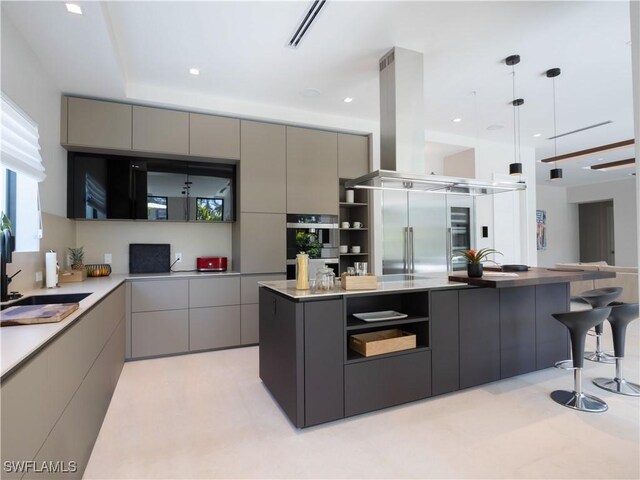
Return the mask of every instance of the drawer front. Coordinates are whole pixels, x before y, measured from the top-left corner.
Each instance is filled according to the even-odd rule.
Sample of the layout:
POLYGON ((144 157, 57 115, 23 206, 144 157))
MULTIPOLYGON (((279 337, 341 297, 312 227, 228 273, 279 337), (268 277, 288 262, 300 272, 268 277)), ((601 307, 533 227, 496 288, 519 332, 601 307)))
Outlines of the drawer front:
POLYGON ((263 281, 271 281, 286 280, 286 274, 273 274, 251 275, 243 275, 241 278, 241 304, 250 304, 259 303, 259 289, 258 282, 263 281))
POLYGON ((158 280, 156 281, 137 281, 132 283, 132 312, 158 311, 165 310, 176 310, 188 308, 188 302, 189 298, 188 291, 189 285, 187 280, 158 280))
POLYGON ((169 311, 132 313, 132 354, 134 358, 184 352, 189 351, 189 311, 185 309, 169 311))
POLYGON ((351 364, 345 366, 345 416, 350 416, 428 397, 431 393, 431 352, 427 351, 420 352, 351 364))
POLYGON ((206 307, 211 307, 229 305, 236 305, 240 304, 240 276, 236 277, 226 277, 189 280, 189 304, 191 308, 206 307))
POLYGON ((240 345, 241 337, 240 306, 231 306, 196 308, 190 310, 190 351, 193 351, 234 346, 240 345))
POLYGON ((247 345, 255 344, 259 343, 259 304, 249 304, 247 305, 241 305, 241 345, 247 345))

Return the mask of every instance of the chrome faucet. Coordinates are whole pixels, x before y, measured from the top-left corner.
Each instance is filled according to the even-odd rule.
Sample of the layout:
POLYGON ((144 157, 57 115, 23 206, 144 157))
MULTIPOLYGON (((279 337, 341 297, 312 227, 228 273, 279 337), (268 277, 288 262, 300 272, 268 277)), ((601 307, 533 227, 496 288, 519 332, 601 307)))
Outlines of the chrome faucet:
POLYGON ((22 296, 16 293, 18 292, 13 292, 9 296, 8 286, 12 279, 22 271, 19 270, 11 276, 9 277, 6 272, 6 264, 12 262, 12 258, 11 235, 9 229, 3 229, 0 238, 0 261, 1 265, 0 280, 0 301, 3 302, 19 298, 22 296))

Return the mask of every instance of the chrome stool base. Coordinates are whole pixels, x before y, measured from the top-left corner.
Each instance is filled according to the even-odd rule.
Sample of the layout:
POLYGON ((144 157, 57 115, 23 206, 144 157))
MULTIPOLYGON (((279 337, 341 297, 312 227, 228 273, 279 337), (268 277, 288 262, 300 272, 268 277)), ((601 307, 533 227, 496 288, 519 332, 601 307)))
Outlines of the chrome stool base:
POLYGON ((611 364, 615 363, 615 357, 607 353, 603 352, 594 351, 592 352, 585 352, 584 358, 591 361, 600 363, 611 364))
POLYGON ((563 406, 577 410, 586 412, 599 413, 607 411, 608 407, 606 403, 597 397, 583 393, 579 395, 576 391, 555 390, 549 395, 553 400, 563 406))
POLYGON ((573 361, 572 359, 569 359, 565 360, 559 361, 554 364, 555 368, 567 370, 574 370, 575 368, 573 365, 573 361))
POLYGON ((627 382, 625 379, 617 378, 612 379, 599 377, 593 380, 593 383, 600 388, 615 393, 630 396, 640 396, 640 385, 631 382, 627 382))

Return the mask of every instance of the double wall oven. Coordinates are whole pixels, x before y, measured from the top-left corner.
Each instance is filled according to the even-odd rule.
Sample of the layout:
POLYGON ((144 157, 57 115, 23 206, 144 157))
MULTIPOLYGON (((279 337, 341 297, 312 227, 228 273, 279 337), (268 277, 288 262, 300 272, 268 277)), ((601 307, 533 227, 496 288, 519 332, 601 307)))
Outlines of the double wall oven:
POLYGON ((310 256, 309 267, 309 274, 312 279, 317 270, 325 265, 332 268, 338 276, 339 262, 339 230, 338 217, 331 215, 297 214, 287 214, 287 279, 296 279, 296 254, 303 252, 310 256))

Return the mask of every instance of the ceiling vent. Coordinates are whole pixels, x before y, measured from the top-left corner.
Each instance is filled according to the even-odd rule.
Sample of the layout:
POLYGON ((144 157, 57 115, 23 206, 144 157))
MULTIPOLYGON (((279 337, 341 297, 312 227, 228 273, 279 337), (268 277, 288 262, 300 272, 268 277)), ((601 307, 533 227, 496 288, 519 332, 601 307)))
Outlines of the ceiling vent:
POLYGON ((295 30, 295 32, 287 44, 291 48, 297 48, 305 36, 311 26, 326 3, 326 0, 314 0, 300 23, 295 30))
POLYGON ((548 140, 551 140, 562 137, 577 133, 594 128, 606 125, 614 122, 610 120, 608 120, 603 122, 588 126, 575 130, 556 135, 557 136, 548 137, 548 140))

